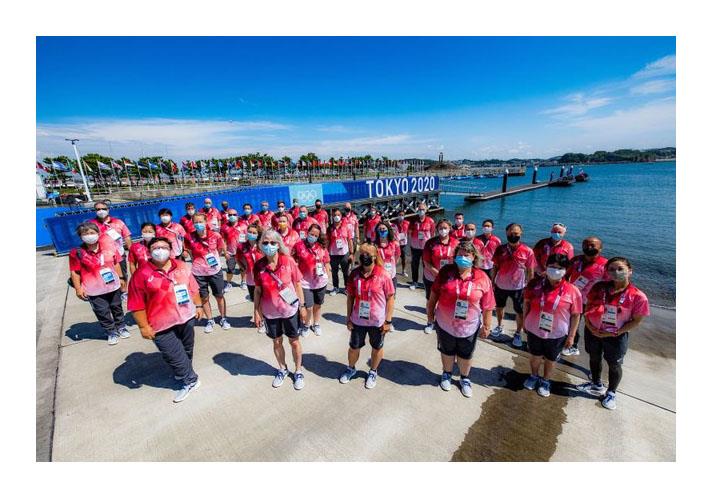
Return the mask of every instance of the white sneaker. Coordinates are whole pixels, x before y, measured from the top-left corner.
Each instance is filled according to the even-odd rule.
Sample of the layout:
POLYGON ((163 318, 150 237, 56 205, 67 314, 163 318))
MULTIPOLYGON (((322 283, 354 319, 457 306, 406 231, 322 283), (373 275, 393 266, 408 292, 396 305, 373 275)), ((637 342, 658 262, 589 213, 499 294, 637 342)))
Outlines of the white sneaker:
POLYGON ((526 389, 531 391, 532 390, 536 389, 539 383, 539 377, 536 375, 531 374, 524 382, 522 386, 526 389))
POLYGON ((516 348, 520 348, 523 346, 523 342, 521 337, 521 333, 515 333, 512 340, 512 346, 516 348))
POLYGON ((472 385, 470 379, 466 377, 464 377, 460 379, 460 387, 462 395, 468 398, 471 398, 473 394, 472 385))
POLYGON ((118 331, 119 337, 123 339, 130 338, 131 336, 131 334, 125 326, 123 327, 121 327, 118 331))
POLYGON ((280 387, 283 383, 288 374, 288 369, 283 369, 285 370, 278 370, 273 380, 272 387, 276 388, 280 387))
POLYGON ((224 292, 230 292, 232 289, 232 285, 228 283, 225 283, 224 288, 224 292))
POLYGON ((367 378, 365 382, 365 388, 368 389, 372 389, 376 384, 377 376, 377 372, 376 371, 371 369, 368 374, 367 378))
POLYGON ((503 332, 503 330, 502 326, 499 325, 492 329, 490 333, 490 338, 497 338, 501 336, 503 332))
POLYGON ((191 392, 198 389, 201 384, 199 379, 192 384, 184 386, 177 393, 173 401, 177 403, 181 402, 186 399, 191 392))
POLYGON ((215 323, 213 319, 209 319, 206 324, 204 331, 205 334, 213 332, 214 327, 215 323))
POLYGON ((409 290, 414 291, 416 290, 416 287, 414 283, 411 283, 409 286, 409 290))
POLYGON ((610 410, 615 410, 616 408, 616 394, 615 392, 611 392, 609 391, 601 401, 602 406, 610 410))
POLYGON ((356 368, 347 367, 346 371, 343 372, 339 379, 340 384, 345 384, 349 382, 357 372, 356 368))
POLYGON ((294 385, 293 385, 295 390, 301 390, 304 386, 304 376, 302 372, 297 370, 294 374, 294 385))
POLYGON ((261 334, 266 334, 266 327, 264 323, 257 328, 258 333, 261 334))
POLYGON ((441 379, 439 384, 441 388, 445 391, 450 391, 452 386, 451 379, 452 381, 452 374, 447 373, 443 372, 441 376, 441 379))
POLYGON ((303 327, 299 327, 299 331, 298 332, 301 337, 306 337, 310 334, 311 330, 310 327, 309 327, 301 326, 303 327))
POLYGON ((337 295, 337 289, 335 288, 333 289, 329 292, 329 294, 332 298, 333 297, 337 295))
POLYGON ((109 346, 113 345, 116 345, 119 341, 119 335, 117 334, 112 334, 108 336, 108 340, 107 341, 109 346))
POLYGON ((430 334, 434 331, 434 327, 432 323, 428 323, 424 329, 424 333, 426 334, 430 334))
POLYGON ((407 278, 408 277, 408 273, 405 271, 404 270, 402 274, 403 276, 403 277, 407 278))
POLYGON ((569 348, 564 348, 561 353, 564 356, 578 356, 580 355, 580 351, 578 347, 574 346, 573 346, 569 348))
POLYGON ((240 285, 241 290, 247 290, 247 286, 246 282, 242 282, 240 285))
POLYGON ((321 328, 319 324, 314 324, 312 327, 312 331, 314 332, 315 336, 321 336, 322 332, 321 328))
POLYGON ((223 330, 229 330, 231 327, 230 323, 228 322, 226 318, 223 317, 220 321, 220 326, 221 326, 223 330))
POLYGON ((577 390, 593 395, 598 396, 603 396, 607 391, 606 387, 602 384, 597 385, 591 382, 585 382, 587 383, 580 384, 576 386, 577 390))
POLYGON ((545 379, 541 379, 537 391, 538 394, 543 397, 549 397, 550 395, 550 381, 545 379))

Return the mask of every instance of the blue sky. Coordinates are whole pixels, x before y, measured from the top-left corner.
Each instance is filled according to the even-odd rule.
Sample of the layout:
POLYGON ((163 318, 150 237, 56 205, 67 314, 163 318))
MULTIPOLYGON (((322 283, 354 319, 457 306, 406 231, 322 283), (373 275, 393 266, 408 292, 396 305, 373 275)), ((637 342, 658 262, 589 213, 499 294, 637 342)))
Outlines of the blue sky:
POLYGON ((366 154, 434 158, 442 151, 447 159, 472 158, 550 157, 571 151, 591 152, 602 149, 675 146, 675 38, 612 37, 374 38, 139 38, 39 37, 37 43, 37 157, 68 153, 65 137, 79 138, 82 153, 95 152, 117 156, 164 155, 177 159, 232 155, 258 151, 295 157, 310 150, 324 157, 366 154))

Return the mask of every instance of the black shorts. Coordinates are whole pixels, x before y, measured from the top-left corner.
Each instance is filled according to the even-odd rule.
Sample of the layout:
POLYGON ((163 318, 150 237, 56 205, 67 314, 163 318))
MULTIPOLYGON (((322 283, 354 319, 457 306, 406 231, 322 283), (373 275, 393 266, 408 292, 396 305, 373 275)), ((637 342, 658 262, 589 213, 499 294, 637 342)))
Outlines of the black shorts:
POLYGON ((547 360, 552 361, 557 361, 566 341, 566 336, 559 338, 544 339, 528 331, 527 332, 527 341, 528 351, 534 356, 543 356, 547 360))
POLYGON ((621 336, 601 338, 594 336, 588 328, 585 328, 584 335, 584 339, 585 349, 591 358, 599 358, 603 357, 608 364, 617 364, 622 365, 626 353, 628 348, 628 332, 620 335, 621 336))
POLYGON ((303 288, 304 298, 304 306, 307 308, 311 308, 314 304, 319 305, 323 305, 326 293, 326 286, 319 289, 311 289, 303 288))
POLYGON ((463 359, 468 360, 472 358, 475 350, 477 338, 477 332, 468 337, 457 337, 453 336, 439 326, 436 321, 435 325, 437 337, 437 348, 443 355, 450 356, 456 356, 463 359))
POLYGON ((236 258, 235 256, 228 256, 226 259, 226 264, 227 268, 226 273, 228 274, 232 274, 239 275, 240 273, 240 269, 237 265, 236 258))
POLYGON ((350 336, 349 347, 353 349, 360 349, 365 346, 365 340, 367 334, 368 336, 371 347, 376 350, 383 348, 384 344, 384 335, 380 327, 371 327, 361 326, 354 324, 350 336))
POLYGON ((194 276, 199 286, 200 298, 207 298, 209 295, 209 287, 214 297, 222 297, 224 292, 224 281, 222 271, 210 276, 194 276))
POLYGON ((264 318, 266 329, 266 335, 272 339, 276 339, 285 335, 289 338, 295 338, 299 337, 299 332, 298 330, 299 326, 298 321, 299 323, 298 313, 295 313, 291 318, 280 318, 274 319, 264 318))
POLYGON ((523 311, 523 295, 524 289, 514 290, 504 290, 495 285, 494 288, 494 295, 497 308, 504 308, 508 297, 511 297, 515 313, 521 314, 523 311))

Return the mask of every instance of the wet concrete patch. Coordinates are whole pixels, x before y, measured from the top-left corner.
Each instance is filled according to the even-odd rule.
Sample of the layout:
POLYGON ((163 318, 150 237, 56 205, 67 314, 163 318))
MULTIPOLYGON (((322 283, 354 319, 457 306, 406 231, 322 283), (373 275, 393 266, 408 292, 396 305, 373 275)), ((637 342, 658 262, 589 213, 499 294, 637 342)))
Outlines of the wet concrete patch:
POLYGON ((543 398, 532 392, 524 390, 523 383, 528 376, 529 364, 525 358, 514 356, 513 361, 516 368, 512 369, 502 367, 494 369, 499 376, 499 388, 483 402, 481 415, 468 431, 459 447, 451 457, 451 461, 548 461, 555 452, 558 437, 566 420, 565 408, 569 397, 576 392, 570 384, 552 382, 552 395, 548 398, 543 398))

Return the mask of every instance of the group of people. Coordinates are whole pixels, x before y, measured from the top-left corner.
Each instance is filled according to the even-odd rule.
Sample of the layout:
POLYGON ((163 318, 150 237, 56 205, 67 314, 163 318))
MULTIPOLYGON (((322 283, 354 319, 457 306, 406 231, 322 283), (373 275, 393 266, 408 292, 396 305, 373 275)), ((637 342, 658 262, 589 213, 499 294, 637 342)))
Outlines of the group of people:
POLYGON ((192 364, 195 322, 205 319, 204 333, 211 333, 216 326, 230 330, 224 295, 239 283, 254 304, 252 320, 257 330, 271 338, 278 368, 271 386, 280 387, 289 374, 283 340, 286 335, 294 361, 293 386, 297 391, 304 387, 301 338, 321 334, 321 311, 331 279, 330 296, 346 293, 346 326, 350 332, 346 368, 338 380, 345 385, 356 375, 359 355, 368 338, 372 356, 364 387, 372 389, 376 384, 386 336, 392 327, 398 268, 406 279, 406 252, 410 250, 410 290, 418 288, 421 263, 426 302, 425 334, 436 333, 442 365, 440 388, 451 390, 455 363, 459 370, 458 386, 465 398, 473 395, 469 374, 478 336, 498 341, 510 340, 503 330, 504 307, 510 299, 517 319, 511 346, 529 349, 531 374, 523 385, 544 397, 550 396, 552 372, 560 355, 579 355, 579 323, 584 321, 584 346, 590 357, 591 381, 576 387, 601 399, 602 406, 614 410, 629 334, 649 313, 648 297, 631 282, 633 266, 625 257, 603 258, 603 243, 595 236, 582 241, 581 255, 575 255, 563 223, 554 223, 548 236, 531 247, 522 242, 523 226, 513 222, 506 227, 506 242, 494 235, 494 220, 484 219, 478 236, 476 223, 466 222, 462 213, 456 213, 453 221, 431 219, 426 203, 419 204, 412 221, 401 210, 394 221, 381 216, 375 206, 370 206, 362 223, 349 202, 328 212, 317 199, 312 211, 294 200, 290 209, 280 200, 274 213, 264 200, 257 214, 247 202, 239 212, 223 200, 219 211, 207 197, 200 209, 190 202, 177 223, 167 207, 158 212, 159 223, 142 223, 140 240, 133 243, 127 225, 110 215, 108 202, 96 202, 95 217, 76 227, 83 244, 69 252, 70 282, 79 298, 89 301, 112 346, 130 335, 124 321, 123 301, 132 313, 144 339, 152 339, 182 385, 173 401, 181 402, 201 384, 192 364), (603 360, 608 364, 608 387, 602 383, 603 360), (217 305, 217 317, 213 314, 209 297, 212 293, 217 305), (225 259, 225 279, 221 259, 225 259))

